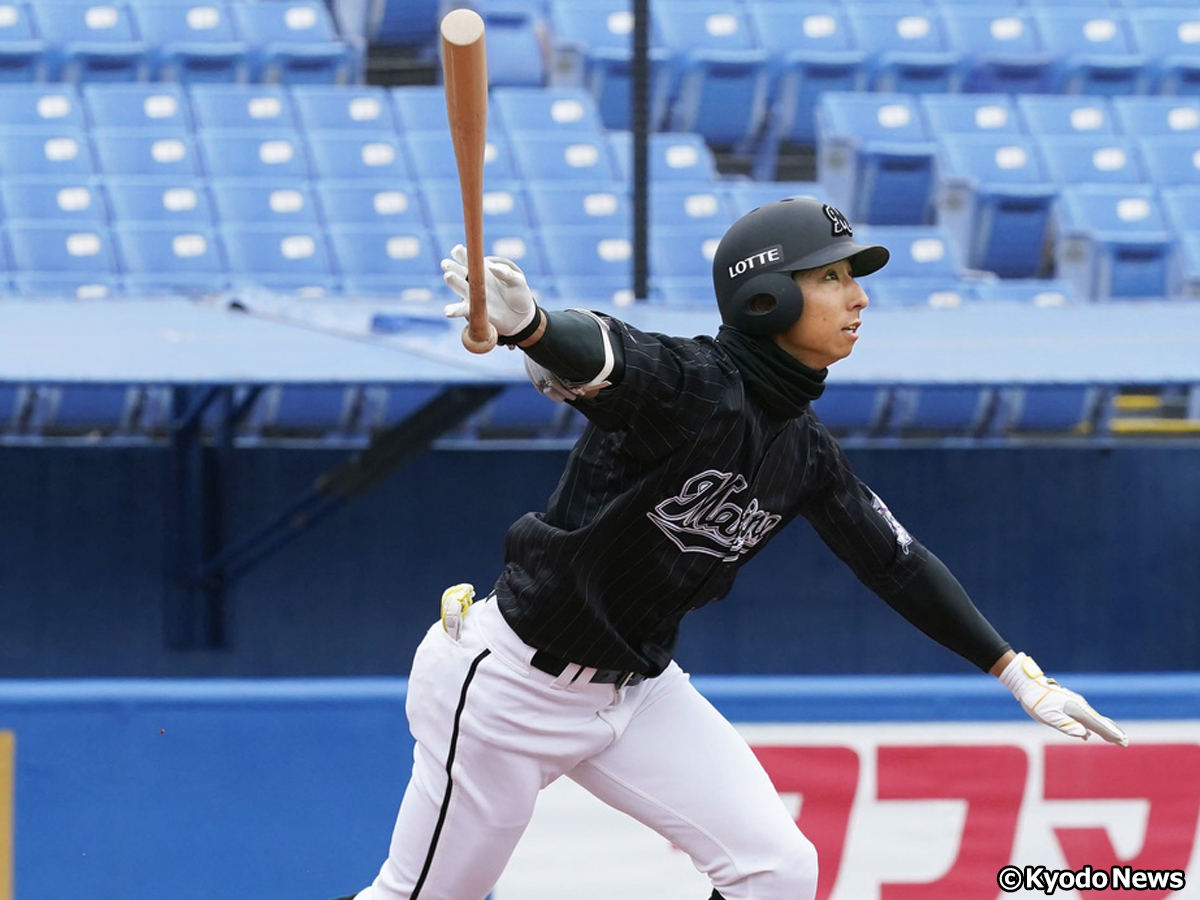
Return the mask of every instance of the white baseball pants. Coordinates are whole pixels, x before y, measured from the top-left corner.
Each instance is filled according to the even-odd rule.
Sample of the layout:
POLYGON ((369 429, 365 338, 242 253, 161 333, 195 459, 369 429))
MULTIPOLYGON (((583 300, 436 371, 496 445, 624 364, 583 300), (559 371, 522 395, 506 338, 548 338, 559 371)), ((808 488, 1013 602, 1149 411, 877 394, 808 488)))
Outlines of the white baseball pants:
POLYGON ((538 792, 564 773, 606 803, 636 818, 684 851, 727 900, 813 900, 817 881, 816 851, 796 826, 760 764, 739 734, 692 686, 686 674, 674 663, 661 676, 624 688, 572 679, 576 666, 555 677, 530 666, 534 651, 509 628, 492 597, 468 610, 460 641, 454 640, 435 622, 414 655, 406 709, 416 743, 413 772, 399 812, 387 860, 372 885, 357 895, 357 900, 482 900, 494 886, 531 817, 538 792))

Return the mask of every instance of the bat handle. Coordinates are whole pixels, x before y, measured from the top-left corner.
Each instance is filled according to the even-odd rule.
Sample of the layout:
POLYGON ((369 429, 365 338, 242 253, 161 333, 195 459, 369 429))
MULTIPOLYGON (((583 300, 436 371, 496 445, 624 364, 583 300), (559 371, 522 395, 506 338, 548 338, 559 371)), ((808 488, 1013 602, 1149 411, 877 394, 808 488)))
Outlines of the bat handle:
POLYGON ((481 247, 476 246, 468 246, 468 273, 480 273, 477 277, 468 281, 469 310, 467 324, 462 333, 462 341, 467 350, 477 354, 486 353, 495 347, 498 338, 496 330, 487 317, 486 278, 485 264, 481 247))

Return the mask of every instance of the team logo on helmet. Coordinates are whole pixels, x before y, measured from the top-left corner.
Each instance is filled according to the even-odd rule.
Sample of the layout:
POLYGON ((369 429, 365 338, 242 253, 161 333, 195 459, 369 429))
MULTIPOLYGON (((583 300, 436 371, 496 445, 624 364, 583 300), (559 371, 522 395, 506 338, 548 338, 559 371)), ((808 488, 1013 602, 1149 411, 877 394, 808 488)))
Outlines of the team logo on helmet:
POLYGON ((824 215, 832 222, 832 235, 836 237, 842 235, 853 236, 853 232, 850 224, 846 218, 838 209, 827 204, 823 206, 824 215))
POLYGON ((758 250, 728 266, 729 277, 734 278, 759 268, 776 264, 783 260, 783 247, 779 244, 770 247, 758 250))

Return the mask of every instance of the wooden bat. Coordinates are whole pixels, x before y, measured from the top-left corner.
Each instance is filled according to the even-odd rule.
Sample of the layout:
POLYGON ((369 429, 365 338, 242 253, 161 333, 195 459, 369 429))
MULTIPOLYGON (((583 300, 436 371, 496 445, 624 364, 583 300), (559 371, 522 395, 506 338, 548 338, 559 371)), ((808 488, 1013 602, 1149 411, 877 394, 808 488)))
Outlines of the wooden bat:
POLYGON ((487 317, 485 283, 482 195, 487 116, 487 74, 484 21, 476 12, 463 8, 448 13, 441 22, 442 61, 449 124, 457 165, 463 206, 469 275, 469 306, 468 323, 462 334, 463 345, 473 353, 486 353, 496 345, 497 333, 487 317))

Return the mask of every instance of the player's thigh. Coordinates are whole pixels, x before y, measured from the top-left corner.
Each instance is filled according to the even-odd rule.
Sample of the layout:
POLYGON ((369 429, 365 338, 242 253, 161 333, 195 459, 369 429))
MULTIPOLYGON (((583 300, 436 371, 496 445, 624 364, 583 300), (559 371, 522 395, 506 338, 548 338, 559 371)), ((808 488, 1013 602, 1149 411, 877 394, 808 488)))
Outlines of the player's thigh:
POLYGON ((778 887, 761 884, 754 896, 803 896, 809 885, 815 886, 816 860, 812 845, 804 838, 751 749, 728 721, 672 666, 618 739, 603 752, 579 765, 568 775, 595 796, 646 824, 688 854, 718 887, 754 880, 777 883, 778 887))

